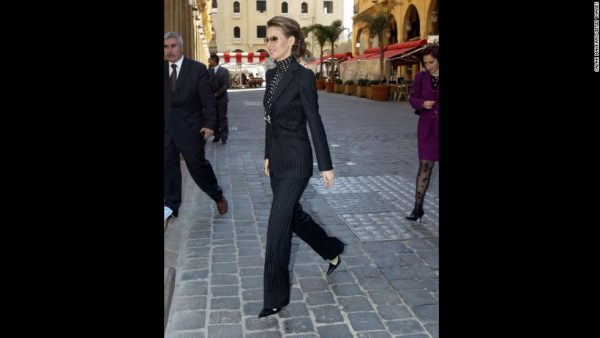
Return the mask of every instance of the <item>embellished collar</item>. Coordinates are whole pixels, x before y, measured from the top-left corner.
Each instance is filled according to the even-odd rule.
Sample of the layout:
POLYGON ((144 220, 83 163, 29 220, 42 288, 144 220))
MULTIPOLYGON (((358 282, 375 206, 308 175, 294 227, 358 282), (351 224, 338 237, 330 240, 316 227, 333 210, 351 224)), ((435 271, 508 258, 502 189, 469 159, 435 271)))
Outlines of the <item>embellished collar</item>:
POLYGON ((296 61, 295 57, 292 55, 291 55, 286 58, 282 60, 278 61, 275 61, 276 65, 277 72, 284 72, 288 69, 290 65, 296 61))

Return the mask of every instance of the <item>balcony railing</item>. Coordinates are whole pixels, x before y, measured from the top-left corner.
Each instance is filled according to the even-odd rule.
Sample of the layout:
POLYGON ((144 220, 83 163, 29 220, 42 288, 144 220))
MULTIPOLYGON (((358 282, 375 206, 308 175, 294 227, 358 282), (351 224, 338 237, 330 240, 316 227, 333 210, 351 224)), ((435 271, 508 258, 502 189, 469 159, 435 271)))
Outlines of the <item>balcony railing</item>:
POLYGON ((242 39, 240 38, 233 38, 233 43, 236 44, 240 44, 242 43, 242 39))
POLYGON ((309 16, 308 13, 301 13, 300 16, 301 19, 308 19, 309 16))
POLYGON ((233 12, 233 18, 239 18, 241 17, 241 13, 239 12, 235 13, 237 12, 233 12))

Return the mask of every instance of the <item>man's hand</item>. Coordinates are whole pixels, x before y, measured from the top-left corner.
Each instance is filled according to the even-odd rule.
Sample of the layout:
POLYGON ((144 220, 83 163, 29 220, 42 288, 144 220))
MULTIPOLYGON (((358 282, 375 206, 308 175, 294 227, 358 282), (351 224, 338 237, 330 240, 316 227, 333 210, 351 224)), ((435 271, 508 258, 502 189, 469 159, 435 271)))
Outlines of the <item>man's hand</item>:
POLYGON ((213 136, 214 134, 214 130, 205 127, 201 129, 200 132, 203 136, 204 140, 208 139, 208 138, 213 136))

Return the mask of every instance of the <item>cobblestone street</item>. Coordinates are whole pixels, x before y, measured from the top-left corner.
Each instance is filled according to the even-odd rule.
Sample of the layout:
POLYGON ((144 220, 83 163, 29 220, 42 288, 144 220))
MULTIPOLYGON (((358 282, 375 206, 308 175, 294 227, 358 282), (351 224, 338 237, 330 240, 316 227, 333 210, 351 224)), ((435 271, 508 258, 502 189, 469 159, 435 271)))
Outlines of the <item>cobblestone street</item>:
POLYGON ((332 337, 394 337, 415 338, 438 337, 439 264, 438 179, 439 168, 436 164, 425 202, 425 215, 421 223, 404 219, 412 210, 418 161, 416 149, 416 116, 407 102, 378 102, 357 97, 319 91, 319 105, 330 147, 336 178, 333 189, 325 191, 315 162, 313 176, 301 200, 304 209, 329 233, 346 243, 341 266, 330 276, 326 275, 328 264, 306 244, 294 235, 290 268, 292 288, 291 301, 279 314, 264 318, 256 318, 262 307, 264 253, 267 225, 272 195, 268 178, 263 174, 264 128, 262 101, 265 90, 230 91, 228 112, 230 132, 227 144, 207 142, 206 152, 229 204, 229 213, 218 216, 215 203, 196 186, 184 169, 184 195, 178 218, 171 223, 165 233, 165 264, 176 270, 175 286, 165 338, 227 337, 332 337))

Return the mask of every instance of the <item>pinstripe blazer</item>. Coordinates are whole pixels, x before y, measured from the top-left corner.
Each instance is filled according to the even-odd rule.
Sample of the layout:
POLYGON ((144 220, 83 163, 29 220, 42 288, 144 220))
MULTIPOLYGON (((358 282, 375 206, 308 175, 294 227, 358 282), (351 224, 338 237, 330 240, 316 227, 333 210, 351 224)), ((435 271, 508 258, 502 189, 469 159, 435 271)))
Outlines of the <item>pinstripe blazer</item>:
MULTIPOLYGON (((312 151, 307 130, 307 121, 310 128, 312 140, 316 155, 319 171, 325 171, 333 169, 326 135, 318 109, 318 99, 314 73, 300 65, 294 60, 281 80, 273 95, 272 101, 271 124, 266 122, 265 153, 265 159, 269 159, 270 171, 276 177, 310 177, 313 173, 312 151)), ((275 74, 276 69, 271 69, 266 72, 267 90, 275 74)), ((266 90, 265 92, 264 104, 266 108, 266 90)))

